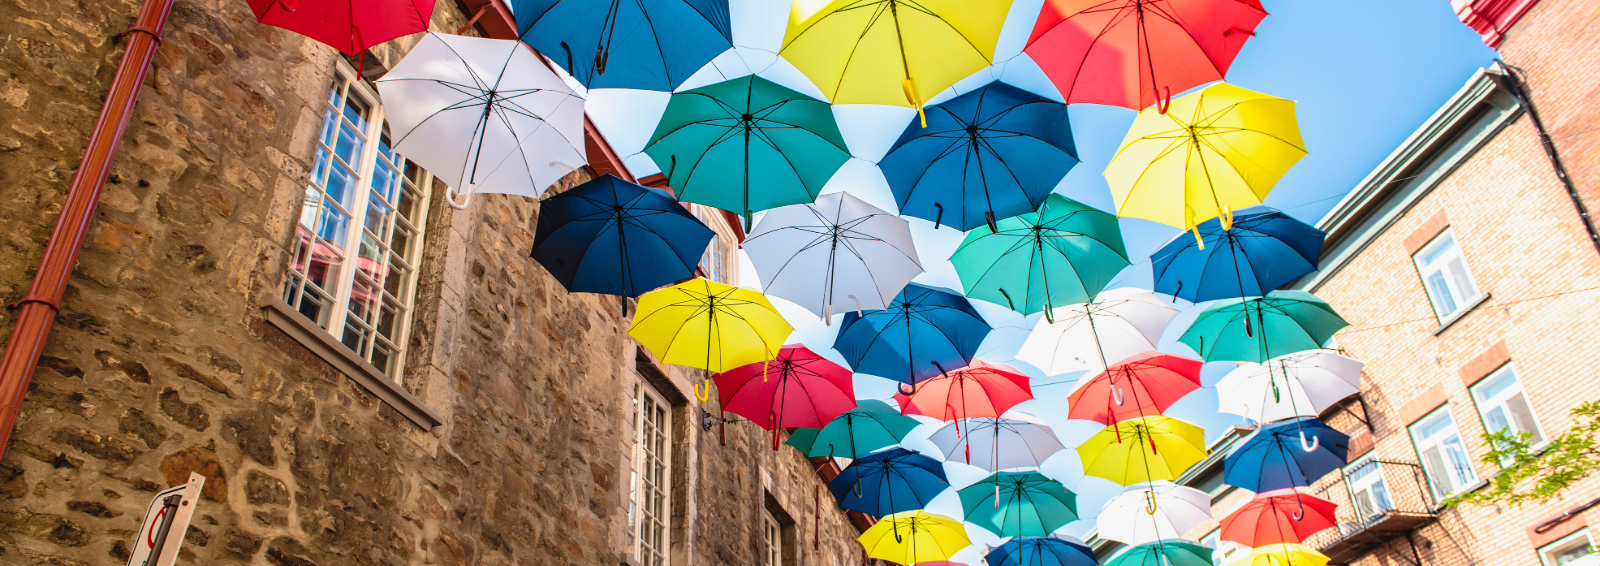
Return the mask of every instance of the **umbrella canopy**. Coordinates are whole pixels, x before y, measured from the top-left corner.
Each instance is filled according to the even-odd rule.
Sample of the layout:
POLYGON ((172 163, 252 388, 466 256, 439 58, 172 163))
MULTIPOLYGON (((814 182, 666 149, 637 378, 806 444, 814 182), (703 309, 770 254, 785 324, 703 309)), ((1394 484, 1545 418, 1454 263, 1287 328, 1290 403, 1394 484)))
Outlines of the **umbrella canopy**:
POLYGON ((818 432, 806 454, 809 457, 827 457, 860 458, 869 453, 900 443, 910 431, 920 424, 915 419, 902 415, 886 402, 875 400, 863 400, 854 408, 833 419, 818 432))
POLYGON ((922 382, 911 395, 897 394, 895 398, 905 415, 921 415, 948 421, 978 417, 998 417, 1017 404, 1032 399, 1028 377, 1007 366, 974 360, 968 367, 941 375, 922 382))
POLYGON ((926 124, 911 123, 879 164, 903 214, 967 230, 1037 210, 1058 183, 1078 161, 1071 134, 1065 105, 1003 83, 995 82, 927 109, 926 124))
POLYGON ((1107 561, 1105 566, 1213 566, 1212 549, 1195 542, 1176 538, 1137 545, 1129 548, 1107 561))
POLYGON ((1337 525, 1335 513, 1336 504, 1309 494, 1302 493, 1297 489, 1286 489, 1259 494, 1245 505, 1220 521, 1220 540, 1233 541, 1252 548, 1285 543, 1300 543, 1312 534, 1337 525))
POLYGON ((1014 537, 989 552, 985 557, 986 566, 1093 566, 1097 564, 1092 550, 1082 544, 1055 537, 1014 537))
POLYGON ((1138 109, 1165 103, 1171 94, 1223 79, 1235 57, 1266 13, 1256 0, 1046 0, 1024 51, 1039 65, 1069 103, 1094 103, 1138 109))
POLYGON ((407 35, 427 31, 436 0, 250 0, 250 5, 258 22, 294 32, 330 46, 351 57, 362 54, 370 47, 407 35))
POLYGON ((1299 417, 1315 417, 1335 403, 1359 392, 1363 364, 1359 361, 1325 350, 1314 350, 1277 357, 1263 364, 1243 363, 1217 383, 1220 412, 1239 415, 1258 422, 1267 422, 1299 417))
POLYGON ((1224 483, 1260 493, 1276 490, 1308 486, 1331 471, 1339 469, 1347 462, 1349 437, 1315 419, 1300 418, 1263 425, 1241 442, 1238 448, 1224 458, 1224 483))
POLYGON ((870 558, 880 559, 908 566, 924 562, 946 560, 957 552, 971 544, 960 521, 945 516, 930 514, 919 510, 884 516, 858 538, 870 558))
POLYGON ((1273 544, 1257 548, 1253 548, 1248 556, 1229 564, 1241 566, 1324 566, 1330 561, 1328 557, 1315 550, 1300 544, 1273 544))
POLYGON ((1035 418, 1013 412, 1011 418, 974 418, 966 421, 964 428, 956 423, 949 423, 936 430, 929 438, 941 451, 948 461, 963 461, 991 472, 1017 468, 1036 468, 1064 447, 1048 426, 1035 418), (971 458, 974 451, 979 455, 976 461, 971 458))
POLYGON ((886 308, 912 279, 923 272, 916 252, 909 225, 905 220, 870 205, 843 191, 822 196, 813 204, 797 204, 774 209, 766 213, 743 244, 766 292, 791 301, 828 320, 835 306, 857 311, 886 308))
POLYGON ((828 104, 754 75, 749 75, 673 94, 644 152, 661 168, 681 201, 698 203, 745 215, 746 229, 750 229, 750 212, 815 201, 822 187, 851 156, 828 104))
POLYGON ((1124 486, 1160 480, 1174 480, 1192 465, 1205 459, 1207 454, 1203 428, 1186 422, 1165 416, 1150 416, 1118 422, 1093 435, 1077 448, 1084 465, 1085 474, 1109 480, 1124 486))
POLYGON ((1295 290, 1272 291, 1266 296, 1215 302, 1204 309, 1182 335, 1180 341, 1194 349, 1205 361, 1240 361, 1260 363, 1275 357, 1321 348, 1337 331, 1348 325, 1329 304, 1308 293, 1295 290))
POLYGON ((912 384, 969 364, 983 340, 992 329, 976 311, 966 298, 948 289, 909 283, 886 309, 846 313, 833 346, 857 372, 912 384))
POLYGON ((664 363, 688 366, 719 373, 745 365, 773 359, 793 329, 763 295, 754 291, 735 287, 702 278, 695 279, 647 293, 640 297, 628 334, 664 363))
POLYGON ((1167 301, 1148 291, 1130 288, 1120 288, 1099 293, 1094 302, 1055 308, 1052 321, 1040 322, 1027 337, 1016 358, 1029 363, 1052 375, 1084 369, 1099 371, 1109 368, 1111 363, 1156 349, 1166 325, 1179 313, 1167 301))
POLYGON ((587 292, 633 297, 662 286, 693 277, 695 269, 715 233, 666 193, 605 175, 541 202, 531 255, 570 292, 587 292))
POLYGON ((896 447, 863 456, 853 461, 829 482, 830 489, 842 508, 861 512, 876 517, 921 509, 949 487, 941 462, 907 449, 896 447))
POLYGON ((748 419, 765 429, 801 427, 820 427, 856 406, 851 372, 823 358, 802 345, 788 345, 780 349, 775 360, 747 365, 714 376, 723 408, 748 419))
POLYGON ((1076 509, 1076 496, 1059 482, 1035 472, 998 472, 958 491, 966 521, 1001 536, 1046 536, 1058 528, 1079 518, 1076 509))
POLYGON ((670 92, 720 54, 732 47, 729 0, 510 0, 521 40, 545 55, 587 88, 624 88, 670 92))
POLYGON ((1256 93, 1224 83, 1172 100, 1170 111, 1163 114, 1152 108, 1140 112, 1104 174, 1110 186, 1119 216, 1141 218, 1188 230, 1209 218, 1224 217, 1223 228, 1229 228, 1227 211, 1260 204, 1282 175, 1306 153, 1292 102, 1256 93))
POLYGON ((1213 218, 1196 226, 1199 239, 1181 233, 1151 256, 1155 291, 1195 302, 1263 295, 1317 269, 1325 233, 1277 210, 1266 207, 1255 207, 1235 215, 1229 229, 1222 228, 1222 219, 1213 218))
POLYGON ((997 222, 998 231, 972 230, 950 258, 968 296, 1005 306, 1024 315, 1042 311, 1052 318, 1054 307, 1089 302, 1129 264, 1117 220, 1114 216, 1057 194, 1051 194, 1038 211, 997 222))
POLYGON ((814 428, 801 427, 793 429, 789 438, 784 443, 796 448, 804 455, 808 454, 813 446, 819 432, 821 428, 814 428))
POLYGON ((1135 545, 1167 539, 1177 538, 1211 519, 1211 496, 1205 492, 1164 481, 1130 485, 1125 492, 1108 500, 1097 519, 1098 536, 1130 545, 1135 545))
POLYGON ((1095 421, 1107 425, 1124 420, 1161 414, 1179 399, 1200 387, 1200 373, 1202 362, 1179 356, 1150 351, 1123 360, 1106 370, 1078 383, 1077 387, 1069 396, 1069 418, 1095 421))
POLYGON ((376 85, 382 97, 394 141, 392 150, 406 156, 461 194, 485 193, 512 194, 537 198, 545 188, 587 163, 584 151, 584 101, 532 53, 517 42, 452 35, 427 34, 376 85))

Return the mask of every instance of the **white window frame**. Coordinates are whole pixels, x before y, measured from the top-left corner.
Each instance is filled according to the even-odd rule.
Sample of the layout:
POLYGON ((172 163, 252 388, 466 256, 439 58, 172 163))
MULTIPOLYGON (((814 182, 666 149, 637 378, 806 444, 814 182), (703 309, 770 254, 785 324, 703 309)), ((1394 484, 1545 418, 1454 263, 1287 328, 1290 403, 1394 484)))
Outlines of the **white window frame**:
MULTIPOLYGON (((1549 443, 1520 379, 1516 373, 1513 364, 1508 362, 1471 386, 1469 392, 1476 407, 1486 432, 1498 432, 1504 428, 1510 428, 1516 433, 1533 432, 1536 440, 1530 446, 1535 449, 1541 448, 1549 443), (1519 398, 1531 422, 1531 430, 1522 430, 1523 425, 1516 422, 1511 413, 1511 408, 1508 404, 1519 398), (1503 390, 1491 396, 1479 395, 1493 383, 1507 378, 1511 379, 1511 384, 1503 390), (1492 428, 1491 415, 1497 409, 1501 411, 1506 424, 1500 429, 1492 428)), ((1508 464, 1509 460, 1501 463, 1508 464)))
POLYGON ((1374 460, 1370 454, 1346 466, 1344 470, 1345 484, 1351 504, 1351 508, 1360 523, 1364 524, 1371 519, 1395 508, 1392 495, 1390 495, 1382 464, 1374 460), (1350 472, 1370 467, 1370 471, 1361 477, 1352 479, 1350 472), (1358 502, 1363 501, 1363 495, 1371 509, 1366 509, 1358 502))
POLYGON ((1472 275, 1459 244, 1451 228, 1446 228, 1415 253, 1412 258, 1427 297, 1439 321, 1443 322, 1461 313, 1476 303, 1482 294, 1472 275), (1465 285, 1464 289, 1456 288, 1465 285), (1438 255, 1429 259, 1430 255, 1438 255))
POLYGON ((1220 528, 1211 531, 1200 538, 1198 542, 1213 549, 1212 561, 1214 565, 1219 566, 1227 563, 1243 546, 1235 542, 1220 539, 1220 528))
POLYGON ((763 511, 762 515, 764 523, 763 527, 764 539, 766 543, 763 566, 783 566, 782 549, 782 526, 769 511, 763 511))
POLYGON ((1540 561, 1543 566, 1591 566, 1595 564, 1600 564, 1600 553, 1594 552, 1594 543, 1586 528, 1581 528, 1575 532, 1550 543, 1543 545, 1537 550, 1540 561), (1582 558, 1563 564, 1556 564, 1551 555, 1557 551, 1564 550, 1571 547, 1573 543, 1581 540, 1589 546, 1591 550, 1590 554, 1582 558))
POLYGON ((635 379, 630 412, 630 425, 632 443, 626 517, 626 532, 627 552, 642 566, 665 566, 670 563, 671 503, 671 434, 672 406, 647 383, 635 379), (646 498, 656 497, 653 502, 646 498))
POLYGON ((1447 403, 1408 426, 1408 432, 1430 488, 1438 500, 1460 493, 1478 483, 1480 479, 1472 461, 1472 455, 1467 451, 1458 426, 1447 403), (1448 426, 1428 436, 1419 438, 1419 429, 1429 426, 1439 419, 1446 419, 1448 426), (1425 454, 1431 449, 1438 449, 1440 466, 1446 466, 1445 470, 1435 470, 1431 468, 1425 454), (1459 461, 1451 462, 1451 436, 1459 453, 1459 461))
POLYGON ((707 279, 729 285, 737 285, 736 272, 730 272, 728 268, 731 263, 730 256, 726 248, 724 238, 732 238, 726 232, 726 222, 720 210, 702 205, 693 205, 695 216, 705 225, 713 231, 714 236, 703 255, 700 267, 707 279))

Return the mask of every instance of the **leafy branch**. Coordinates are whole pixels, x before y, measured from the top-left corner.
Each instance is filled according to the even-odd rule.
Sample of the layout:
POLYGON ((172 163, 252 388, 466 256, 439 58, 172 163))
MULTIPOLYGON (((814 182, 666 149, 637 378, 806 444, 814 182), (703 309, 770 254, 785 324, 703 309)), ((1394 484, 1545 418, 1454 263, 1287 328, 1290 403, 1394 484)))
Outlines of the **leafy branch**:
POLYGON ((1441 502, 1446 507, 1464 503, 1479 504, 1502 503, 1514 506, 1530 503, 1542 503, 1550 500, 1600 468, 1600 401, 1591 401, 1571 411, 1576 424, 1568 431, 1551 439, 1547 445, 1534 448, 1531 433, 1514 433, 1507 429, 1483 435, 1491 451, 1480 459, 1490 466, 1502 468, 1485 489, 1448 498, 1441 502))

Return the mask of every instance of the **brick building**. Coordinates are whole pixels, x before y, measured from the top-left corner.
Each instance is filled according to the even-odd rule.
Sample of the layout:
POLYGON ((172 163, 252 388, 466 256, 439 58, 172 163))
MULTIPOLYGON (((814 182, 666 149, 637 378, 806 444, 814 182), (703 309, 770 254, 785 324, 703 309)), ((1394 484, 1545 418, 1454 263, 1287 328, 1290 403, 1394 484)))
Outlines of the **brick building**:
MULTIPOLYGON (((185 564, 394 564, 649 565, 861 564, 856 537, 865 518, 847 516, 826 500, 815 466, 790 449, 771 451, 767 434, 747 422, 712 427, 717 402, 702 403, 690 392, 704 372, 659 364, 625 335, 630 304, 615 297, 569 294, 529 258, 538 203, 521 197, 480 196, 463 212, 444 205, 445 186, 384 150, 383 109, 370 84, 417 39, 408 37, 371 49, 360 67, 325 46, 255 21, 245 0, 179 0, 173 8, 59 313, 0 467, 0 564, 122 564, 151 494, 198 471, 208 480, 183 552, 185 564), (339 199, 338 183, 361 193, 339 199)), ((9 2, 1 5, 0 176, 8 190, 0 203, 0 297, 9 304, 25 295, 119 62, 140 2, 9 2)), ((431 28, 450 34, 475 19, 469 33, 504 38, 514 29, 500 0, 439 1, 431 28)), ((720 234, 703 266, 710 277, 733 278, 739 228, 724 215, 697 210, 720 234)), ((592 126, 586 147, 592 165, 560 183, 566 188, 602 172, 630 176, 592 126)), ((0 310, 0 341, 10 336, 17 314, 0 310)))

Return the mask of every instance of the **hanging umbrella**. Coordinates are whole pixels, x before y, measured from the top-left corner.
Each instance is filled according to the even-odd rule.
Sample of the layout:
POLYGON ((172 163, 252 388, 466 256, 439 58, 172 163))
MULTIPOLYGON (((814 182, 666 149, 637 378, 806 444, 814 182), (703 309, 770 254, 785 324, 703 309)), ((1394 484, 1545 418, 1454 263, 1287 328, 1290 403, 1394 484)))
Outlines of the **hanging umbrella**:
POLYGON ((886 309, 846 313, 833 346, 856 371, 910 384, 968 365, 991 328, 976 311, 966 298, 948 289, 909 283, 886 309))
POLYGON ((699 278, 647 293, 640 297, 628 334, 664 363, 688 366, 719 373, 748 364, 773 360, 793 329, 761 293, 699 278))
POLYGON ((1079 519, 1076 509, 1076 496, 1059 482, 1035 472, 998 472, 958 491, 966 521, 1001 536, 1045 536, 1068 523, 1079 519))
POLYGON ((427 31, 436 0, 250 0, 250 5, 258 22, 300 34, 335 48, 345 55, 354 57, 371 47, 403 36, 427 31))
POLYGON ((1298 418, 1264 425, 1242 441, 1238 447, 1224 458, 1224 483, 1259 493, 1282 489, 1308 486, 1328 473, 1341 468, 1347 463, 1349 437, 1315 419, 1298 418))
POLYGON ((1300 543, 1313 534, 1337 525, 1335 513, 1336 504, 1295 489, 1285 489, 1259 494, 1243 506, 1220 521, 1220 539, 1235 542, 1252 548, 1285 543, 1300 543))
POLYGON ((851 156, 828 104, 754 75, 749 75, 673 94, 644 152, 660 167, 681 201, 698 203, 744 215, 746 230, 750 228, 751 212, 814 201, 824 185, 851 156))
POLYGON ((1196 302, 1264 295, 1268 292, 1316 270, 1325 233, 1269 207, 1256 208, 1235 214, 1230 229, 1223 229, 1221 219, 1207 220, 1196 227, 1199 239, 1181 233, 1151 256, 1155 291, 1196 302))
POLYGON ((715 233, 664 192, 634 184, 607 174, 544 200, 540 206, 531 255, 570 292, 586 292, 635 297, 647 291, 695 276, 694 271, 715 233))
POLYGON ((1064 448, 1051 429, 1041 421, 1033 417, 1014 412, 1009 418, 971 418, 963 428, 952 422, 937 429, 929 438, 943 453, 947 461, 962 461, 991 472, 1017 468, 1036 468, 1064 448), (974 452, 978 454, 978 461, 971 459, 974 452))
POLYGON ((820 427, 856 406, 851 372, 821 357, 802 345, 788 345, 781 349, 774 360, 746 365, 714 376, 723 409, 744 417, 765 429, 773 431, 773 450, 778 450, 778 429, 797 427, 820 427))
POLYGON ((1114 362, 1148 351, 1155 350, 1165 327, 1179 312, 1165 300, 1148 291, 1130 288, 1119 288, 1098 293, 1094 302, 1055 308, 1052 321, 1041 322, 1027 338, 1015 358, 1029 363, 1052 375, 1084 369, 1099 371, 1106 369, 1114 362))
POLYGON ((1243 363, 1217 383, 1220 412, 1239 415, 1257 422, 1268 422, 1303 416, 1315 417, 1337 402, 1360 392, 1362 362, 1325 350, 1313 350, 1274 358, 1263 364, 1243 363))
POLYGON ((1159 415, 1181 398, 1200 387, 1200 373, 1202 362, 1179 356, 1150 351, 1133 356, 1090 378, 1079 382, 1076 389, 1069 395, 1069 418, 1095 421, 1107 425, 1123 420, 1159 415))
POLYGON ((977 230, 970 231, 950 259, 969 297, 1000 304, 1026 315, 1043 310, 1050 319, 1055 307, 1090 301, 1129 264, 1117 220, 1114 216, 1056 194, 1051 194, 1039 211, 1000 221, 996 232, 977 230))
POLYGON ((1213 549, 1192 541, 1174 538, 1132 546, 1107 561, 1105 566, 1213 566, 1213 549))
POLYGON ((1244 558, 1229 564, 1241 566, 1324 566, 1330 561, 1328 557, 1315 550, 1300 544, 1275 544, 1251 549, 1251 553, 1244 558))
POLYGON ((921 415, 947 421, 980 417, 998 417, 1017 404, 1032 399, 1028 377, 1005 365, 988 363, 974 359, 970 366, 922 381, 911 395, 897 394, 895 398, 905 415, 921 415))
POLYGON ((985 557, 986 566, 1093 566, 1097 564, 1092 550, 1083 544, 1052 536, 1050 537, 1014 537, 989 552, 985 557))
POLYGON ((887 403, 876 400, 863 400, 854 408, 833 419, 818 432, 806 454, 809 457, 839 457, 856 459, 874 451, 898 444, 920 423, 911 417, 903 416, 887 403))
POLYGON ((1186 533, 1211 519, 1211 496, 1205 492, 1164 481, 1129 485, 1124 492, 1107 501, 1096 521, 1099 537, 1132 545, 1182 537, 1186 533))
POLYGON ((927 109, 928 120, 923 124, 911 123, 879 164, 902 213, 966 231, 1003 219, 1036 211, 1063 177, 1078 163, 1065 105, 997 81, 927 109))
POLYGON ((949 486, 942 464, 938 461, 904 448, 896 447, 866 455, 853 461, 829 482, 830 489, 842 508, 861 512, 876 517, 922 509, 949 486))
POLYGON ((1085 474, 1109 480, 1124 486, 1159 480, 1175 480, 1192 465, 1207 457, 1204 430, 1197 426, 1177 419, 1163 416, 1150 416, 1118 422, 1093 435, 1077 448, 1084 465, 1085 474))
POLYGON ((913 277, 923 273, 907 221, 842 192, 822 196, 813 204, 797 204, 774 209, 766 213, 743 244, 767 293, 789 300, 817 314, 830 324, 834 305, 853 310, 884 309, 913 277))
POLYGON ((1189 230, 1205 220, 1221 216, 1224 230, 1231 228, 1231 210, 1260 204, 1282 175, 1306 153, 1295 117, 1294 103, 1223 83, 1173 100, 1169 112, 1162 114, 1151 108, 1140 112, 1105 172, 1119 216, 1141 218, 1189 230))
POLYGON ((1339 330, 1348 325, 1329 304, 1306 292, 1294 290, 1272 291, 1266 296, 1216 302, 1205 308, 1182 335, 1180 341, 1194 349, 1205 361, 1241 361, 1261 363, 1274 357, 1320 348, 1339 330))
POLYGON ((810 452, 820 430, 820 428, 814 428, 801 427, 793 429, 789 438, 785 443, 798 449, 802 455, 806 455, 810 452))
POLYGON ((394 141, 392 150, 406 156, 461 194, 492 193, 538 197, 545 188, 587 163, 584 151, 584 101, 530 51, 514 41, 428 33, 391 71, 375 83, 382 97, 394 141))
POLYGON ((1024 50, 1055 84, 1068 103, 1094 103, 1138 109, 1166 104, 1171 94, 1223 79, 1234 58, 1266 14, 1257 0, 1047 0, 1024 50))
POLYGON ((624 88, 670 92, 720 54, 731 48, 732 35, 728 0, 511 0, 520 39, 553 60, 587 88, 624 88))
POLYGON ((971 544, 960 521, 945 516, 931 514, 918 510, 884 516, 858 538, 870 558, 880 559, 908 566, 924 562, 946 560, 959 551, 971 544))

